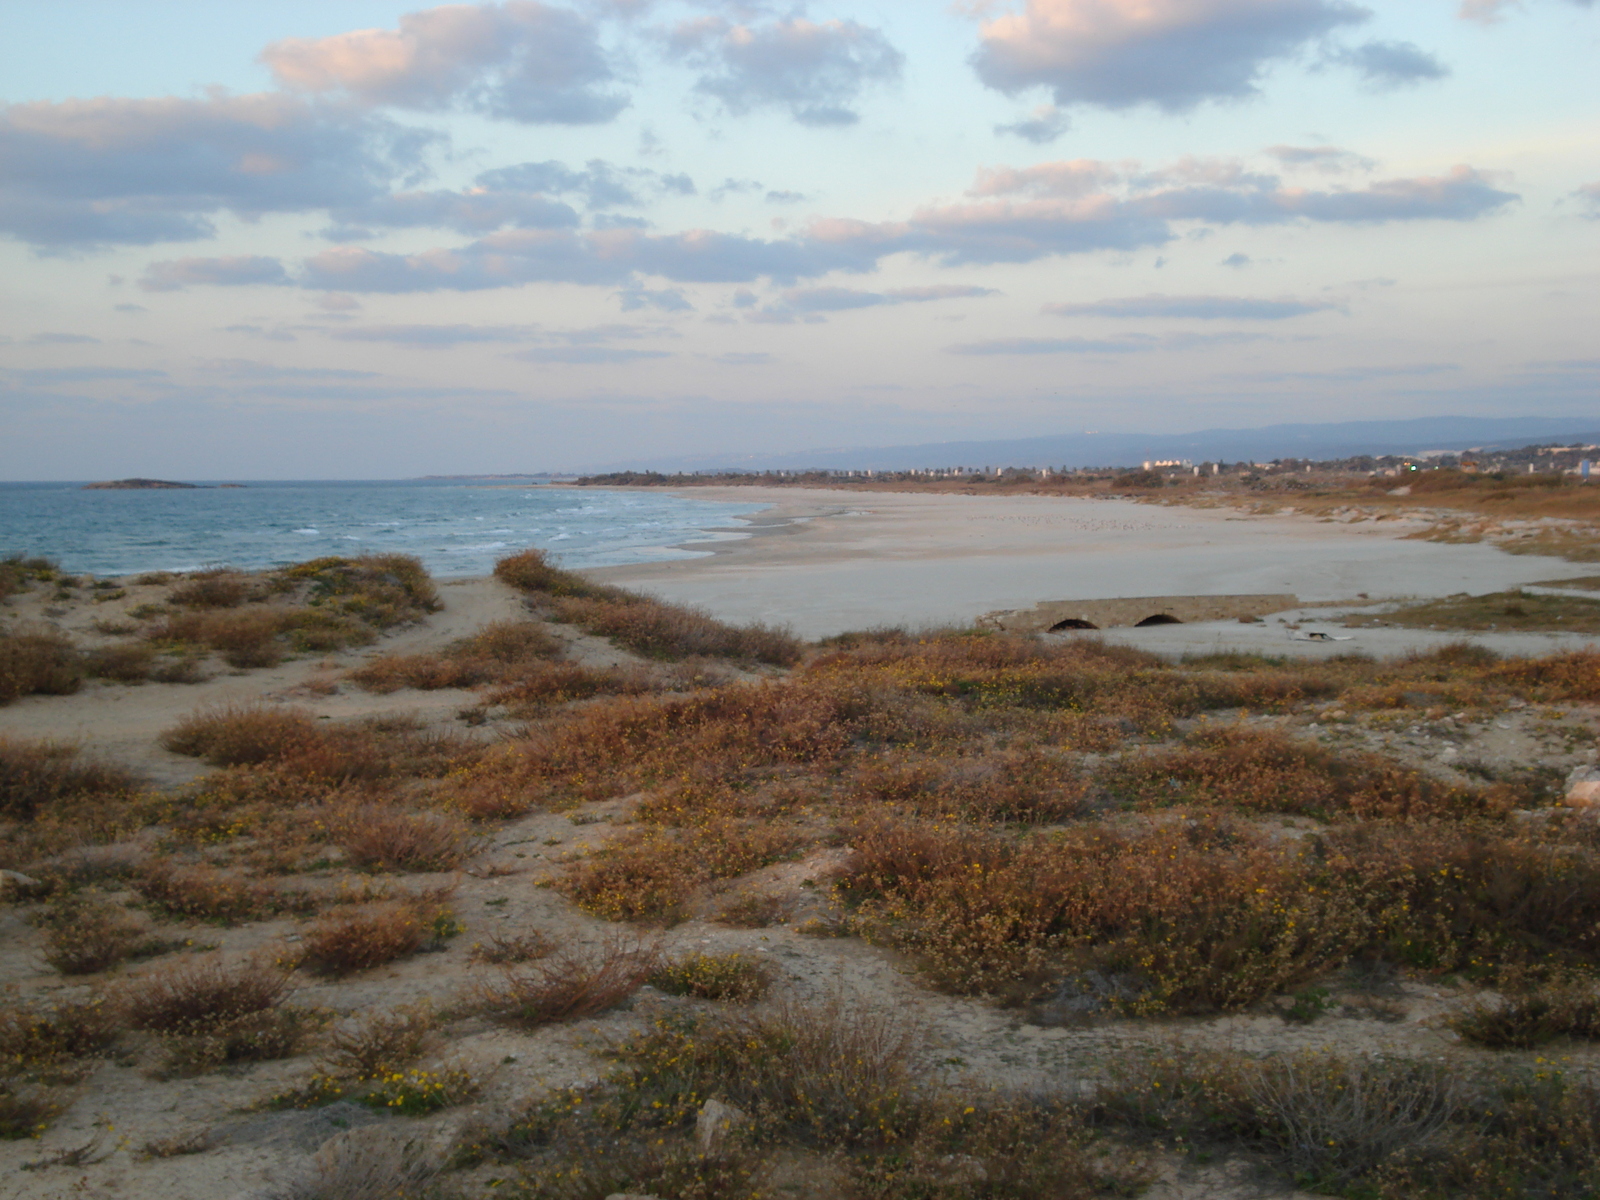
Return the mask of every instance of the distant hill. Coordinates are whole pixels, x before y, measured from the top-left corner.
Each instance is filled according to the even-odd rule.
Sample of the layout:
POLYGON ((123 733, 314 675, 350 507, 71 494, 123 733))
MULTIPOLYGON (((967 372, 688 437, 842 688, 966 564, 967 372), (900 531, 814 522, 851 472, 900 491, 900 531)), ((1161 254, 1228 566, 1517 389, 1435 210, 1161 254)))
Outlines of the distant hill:
POLYGON ((1280 458, 1338 459, 1363 455, 1414 455, 1430 450, 1498 449, 1519 447, 1537 441, 1600 442, 1594 418, 1511 417, 1507 418, 1430 417, 1405 420, 1276 425, 1253 429, 1208 429, 1185 433, 1089 433, 1002 440, 947 442, 883 447, 818 449, 745 455, 717 454, 634 459, 590 468, 594 470, 652 470, 663 471, 850 469, 901 470, 926 467, 987 466, 1117 467, 1135 465, 1147 459, 1188 459, 1194 461, 1267 461, 1280 458))
POLYGON ((120 480, 90 483, 84 486, 84 490, 128 490, 191 489, 201 486, 194 484, 136 477, 120 480))

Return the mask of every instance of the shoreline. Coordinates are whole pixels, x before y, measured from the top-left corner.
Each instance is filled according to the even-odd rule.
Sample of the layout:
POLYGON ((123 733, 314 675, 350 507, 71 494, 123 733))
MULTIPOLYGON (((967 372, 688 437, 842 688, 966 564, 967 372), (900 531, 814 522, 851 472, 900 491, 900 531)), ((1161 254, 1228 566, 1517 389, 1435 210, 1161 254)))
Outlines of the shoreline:
MULTIPOLYGON (((1292 592, 1301 604, 1260 627, 1222 622, 1098 631, 1094 634, 1170 653, 1239 649, 1324 656, 1358 650, 1381 655, 1403 653, 1463 637, 1459 631, 1372 629, 1334 644, 1294 641, 1287 626, 1336 618, 1343 610, 1383 601, 1500 591, 1541 581, 1592 574, 1592 567, 1553 558, 1509 555, 1487 544, 1455 544, 1406 539, 1425 530, 1424 522, 1401 520, 1350 526, 1301 515, 1251 515, 1234 510, 1157 506, 1130 500, 1028 495, 985 496, 808 489, 803 499, 790 488, 692 488, 694 496, 716 501, 736 497, 771 505, 725 531, 745 535, 678 548, 704 550, 697 558, 592 569, 592 577, 709 611, 725 621, 785 625, 811 639, 874 626, 968 624, 985 614, 1052 601, 1292 592)), ((1595 641, 1582 634, 1490 633, 1467 636, 1504 654, 1537 655, 1595 641)))

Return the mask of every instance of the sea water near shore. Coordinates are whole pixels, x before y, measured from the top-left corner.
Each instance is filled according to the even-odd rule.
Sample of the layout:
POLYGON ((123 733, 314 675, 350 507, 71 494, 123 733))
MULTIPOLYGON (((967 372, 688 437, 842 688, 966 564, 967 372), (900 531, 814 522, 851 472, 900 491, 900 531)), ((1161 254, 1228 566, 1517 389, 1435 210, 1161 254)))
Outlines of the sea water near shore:
POLYGON ((565 567, 584 568, 694 557, 706 552, 672 547, 728 537, 738 518, 768 507, 760 502, 701 501, 661 493, 552 486, 493 485, 478 481, 373 481, 257 482, 238 487, 161 490, 85 490, 80 483, 0 484, 0 552, 51 556, 67 571, 107 576, 157 570, 182 571, 221 565, 257 570, 322 556, 400 553, 415 555, 438 577, 487 575, 498 557, 531 546, 550 550, 565 567))

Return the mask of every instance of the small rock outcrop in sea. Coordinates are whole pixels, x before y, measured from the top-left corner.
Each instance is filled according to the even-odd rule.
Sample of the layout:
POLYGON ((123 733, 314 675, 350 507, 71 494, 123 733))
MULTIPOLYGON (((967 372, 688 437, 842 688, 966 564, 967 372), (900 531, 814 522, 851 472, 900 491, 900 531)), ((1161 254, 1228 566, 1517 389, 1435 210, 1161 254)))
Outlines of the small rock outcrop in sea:
POLYGON ((85 490, 137 490, 160 489, 192 489, 201 486, 188 483, 142 478, 130 478, 121 480, 90 483, 85 486, 85 490))

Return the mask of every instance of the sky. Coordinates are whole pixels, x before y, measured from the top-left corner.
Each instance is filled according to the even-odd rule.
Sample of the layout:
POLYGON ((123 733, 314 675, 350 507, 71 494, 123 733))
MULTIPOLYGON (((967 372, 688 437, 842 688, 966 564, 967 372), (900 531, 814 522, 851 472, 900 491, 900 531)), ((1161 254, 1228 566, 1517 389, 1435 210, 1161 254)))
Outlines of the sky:
POLYGON ((699 455, 741 462, 812 448, 1431 416, 1600 416, 1600 5, 1594 0, 866 0, 781 4, 686 0, 525 0, 426 7, 369 0, 0 0, 0 481, 106 478, 373 478, 582 469, 699 455))

